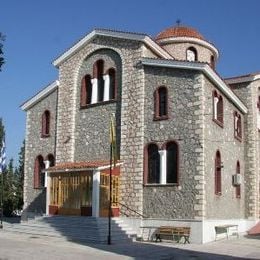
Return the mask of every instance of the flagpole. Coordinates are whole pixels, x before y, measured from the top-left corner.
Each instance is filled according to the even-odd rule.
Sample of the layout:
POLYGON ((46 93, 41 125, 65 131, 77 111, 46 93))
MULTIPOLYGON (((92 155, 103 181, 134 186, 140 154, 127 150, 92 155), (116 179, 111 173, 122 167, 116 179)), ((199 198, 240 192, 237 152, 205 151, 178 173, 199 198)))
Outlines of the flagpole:
POLYGON ((111 181, 112 175, 112 145, 113 145, 111 141, 110 146, 110 164, 109 181, 109 201, 108 218, 108 239, 107 241, 108 245, 111 245, 111 216, 112 210, 111 206, 112 202, 112 195, 111 197, 112 189, 112 179, 111 181))

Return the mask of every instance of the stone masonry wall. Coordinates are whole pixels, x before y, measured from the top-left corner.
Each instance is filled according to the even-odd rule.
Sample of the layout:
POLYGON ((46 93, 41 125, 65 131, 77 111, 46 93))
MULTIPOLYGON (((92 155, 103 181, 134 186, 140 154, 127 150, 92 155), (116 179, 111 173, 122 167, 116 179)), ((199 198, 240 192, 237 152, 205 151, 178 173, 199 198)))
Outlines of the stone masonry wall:
POLYGON ((245 145, 246 149, 245 156, 245 193, 246 217, 252 219, 259 218, 260 212, 260 151, 260 132, 257 128, 257 112, 258 114, 257 101, 258 97, 260 94, 260 80, 249 83, 245 83, 235 84, 231 86, 233 90, 246 105, 248 109, 248 113, 246 117, 245 132, 245 138, 246 136, 245 145))
POLYGON ((34 189, 34 164, 35 160, 38 155, 42 155, 45 160, 48 154, 52 154, 55 155, 56 114, 57 89, 56 90, 32 107, 27 111, 26 120, 25 159, 25 165, 24 188, 24 208, 25 212, 40 213, 45 213, 45 208, 46 198, 45 189, 34 189), (41 138, 42 119, 42 115, 45 110, 49 110, 51 115, 50 124, 50 136, 47 138, 41 138))
POLYGON ((163 46, 175 59, 180 60, 187 60, 186 54, 186 50, 191 47, 193 47, 197 50, 198 60, 198 61, 202 62, 206 62, 210 64, 212 54, 214 56, 213 52, 209 49, 205 47, 198 44, 190 43, 171 43, 163 46))
POLYGON ((109 160, 110 149, 109 140, 109 128, 110 116, 114 113, 117 119, 116 126, 117 124, 117 144, 119 153, 121 128, 121 85, 122 85, 121 76, 122 72, 121 67, 121 59, 117 53, 108 49, 103 49, 94 53, 87 58, 82 65, 82 68, 80 69, 77 87, 77 92, 75 134, 75 152, 74 157, 76 161, 97 160, 109 160), (117 94, 117 98, 115 101, 111 101, 104 103, 102 102, 83 109, 80 108, 80 98, 81 80, 85 74, 93 75, 93 65, 98 59, 102 59, 104 62, 104 73, 111 67, 116 69, 117 94))
MULTIPOLYGON (((122 203, 126 204, 133 209, 140 211, 142 210, 142 189, 143 149, 143 103, 144 97, 143 88, 144 84, 143 77, 143 71, 135 66, 137 62, 144 52, 144 48, 140 42, 98 36, 75 54, 66 60, 60 65, 59 72, 59 79, 60 83, 57 134, 57 161, 61 162, 82 160, 85 154, 88 159, 103 159, 108 156, 107 143, 103 144, 96 139, 106 140, 108 136, 108 129, 104 130, 109 121, 108 114, 116 109, 117 115, 120 108, 113 103, 90 108, 94 116, 88 119, 90 123, 84 121, 90 111, 79 111, 78 86, 84 64, 92 54, 98 58, 98 52, 93 54, 96 51, 100 51, 103 49, 110 49, 117 53, 121 60, 122 68, 121 84, 122 92, 121 115, 121 141, 120 158, 123 162, 121 169, 120 191, 122 203), (89 126, 97 128, 91 133, 95 135, 87 137, 88 133, 84 133, 84 129, 80 129, 80 124, 87 131, 89 126), (98 141, 98 148, 103 147, 100 152, 96 152, 94 148, 98 141), (82 155, 80 154, 86 147, 86 142, 90 148, 82 155), (83 138, 82 143, 79 139, 83 138), (79 112, 79 115, 75 115, 79 112)), ((117 62, 119 58, 112 58, 108 51, 107 57, 112 61, 117 62)), ((99 54, 104 57, 105 51, 99 54)))
POLYGON ((241 186, 241 198, 236 198, 235 192, 235 188, 232 184, 232 177, 236 172, 236 166, 238 160, 240 163, 240 170, 243 181, 245 178, 245 151, 244 147, 246 142, 245 137, 246 134, 244 129, 245 121, 243 114, 222 94, 224 110, 224 123, 222 127, 213 121, 213 101, 212 94, 214 90, 217 90, 219 94, 221 94, 215 86, 205 77, 205 102, 204 123, 205 121, 204 138, 205 164, 205 168, 206 214, 206 219, 217 219, 244 218, 245 216, 244 210, 245 206, 245 187, 243 182, 241 186), (221 155, 221 162, 223 163, 223 167, 221 170, 221 179, 222 195, 215 195, 215 156, 218 149, 221 155), (234 111, 239 112, 242 118, 242 140, 241 142, 234 137, 234 111))
POLYGON ((145 67, 145 129, 144 146, 150 142, 154 142, 161 146, 167 141, 173 140, 177 142, 179 146, 179 185, 145 185, 144 190, 144 215, 154 218, 181 219, 190 219, 201 218, 203 215, 203 205, 201 202, 201 196, 203 199, 203 185, 201 182, 201 174, 203 177, 202 152, 203 152, 200 141, 202 138, 202 119, 201 121, 202 105, 201 95, 202 87, 202 75, 193 71, 164 68, 148 67, 145 67), (154 92, 158 87, 162 85, 168 87, 169 120, 154 121, 154 92))

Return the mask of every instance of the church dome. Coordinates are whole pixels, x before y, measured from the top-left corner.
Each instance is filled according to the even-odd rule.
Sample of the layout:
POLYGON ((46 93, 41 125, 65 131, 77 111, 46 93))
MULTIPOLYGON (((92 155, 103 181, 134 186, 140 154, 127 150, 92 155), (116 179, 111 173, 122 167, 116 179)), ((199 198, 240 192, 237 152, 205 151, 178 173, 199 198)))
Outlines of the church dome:
POLYGON ((207 63, 214 69, 219 55, 217 48, 213 44, 206 40, 202 34, 192 27, 177 25, 166 29, 162 31, 155 37, 155 41, 170 54, 171 54, 173 58, 177 60, 188 61, 195 61, 207 63))
POLYGON ((156 36, 156 40, 160 40, 173 37, 188 37, 197 38, 203 40, 205 40, 203 36, 196 30, 194 28, 182 26, 174 26, 176 27, 171 27, 166 29, 161 32, 156 36))

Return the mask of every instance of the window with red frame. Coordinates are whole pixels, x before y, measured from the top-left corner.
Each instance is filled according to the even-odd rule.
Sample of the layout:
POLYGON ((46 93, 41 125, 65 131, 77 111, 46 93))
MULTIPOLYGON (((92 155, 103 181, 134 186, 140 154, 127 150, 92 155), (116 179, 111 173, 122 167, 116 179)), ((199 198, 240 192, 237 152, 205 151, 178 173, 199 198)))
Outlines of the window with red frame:
POLYGON ((216 92, 218 91, 214 91, 213 94, 213 120, 220 125, 223 126, 223 121, 224 123, 223 116, 223 99, 221 95, 216 92))
POLYGON ((49 154, 47 157, 47 159, 49 162, 49 167, 51 167, 55 165, 55 159, 53 154, 49 154))
POLYGON ((114 68, 110 68, 108 71, 109 79, 109 99, 111 100, 115 99, 116 95, 116 70, 114 68))
POLYGON ((50 112, 51 111, 48 110, 44 111, 44 112, 42 116, 42 137, 48 137, 50 134, 50 112))
POLYGON ((239 139, 240 141, 242 138, 242 128, 241 115, 237 112, 235 110, 234 115, 234 133, 235 137, 239 139))
POLYGON ((178 147, 177 143, 173 142, 169 142, 166 144, 167 158, 167 183, 172 183, 177 184, 178 182, 178 147))
POLYGON ((160 182, 160 158, 159 154, 158 147, 157 145, 152 143, 153 144, 149 144, 146 146, 145 155, 145 172, 146 178, 145 183, 150 184, 159 184, 160 182))
POLYGON ((154 117, 159 120, 162 119, 167 119, 168 117, 168 92, 166 87, 162 86, 158 88, 157 89, 154 94, 154 102, 155 106, 154 117))
MULTIPOLYGON (((236 198, 240 198, 241 196, 241 185, 236 185, 235 189, 236 191, 236 198)), ((240 165, 239 161, 237 161, 236 170, 236 174, 241 174, 240 171, 240 165)))
POLYGON ((82 78, 81 85, 81 98, 80 102, 82 108, 83 107, 91 103, 92 88, 91 77, 90 75, 86 75, 82 78))
POLYGON ((215 194, 217 195, 221 195, 221 167, 222 169, 221 160, 221 155, 219 151, 217 151, 215 157, 215 194))
POLYGON ((104 81, 103 77, 104 69, 104 61, 100 59, 101 60, 97 60, 94 65, 94 78, 97 78, 98 94, 98 102, 102 102, 104 97, 104 81))
POLYGON ((38 155, 35 160, 34 169, 34 187, 35 189, 39 188, 43 188, 45 183, 45 174, 43 170, 45 169, 44 159, 43 158, 41 155, 38 155))

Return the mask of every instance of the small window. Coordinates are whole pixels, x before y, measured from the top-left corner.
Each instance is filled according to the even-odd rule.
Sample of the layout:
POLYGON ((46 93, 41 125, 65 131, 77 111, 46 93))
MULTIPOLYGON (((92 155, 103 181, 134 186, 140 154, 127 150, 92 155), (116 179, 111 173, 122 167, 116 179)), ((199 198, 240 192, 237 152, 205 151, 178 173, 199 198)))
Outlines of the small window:
POLYGON ((196 61, 198 60, 197 55, 197 50, 193 47, 191 47, 187 49, 186 54, 186 59, 189 61, 196 61))
POLYGON ((43 158, 41 155, 40 155, 36 157, 34 167, 34 187, 35 189, 39 188, 43 188, 45 183, 45 174, 43 170, 45 169, 45 166, 43 158))
POLYGON ((55 165, 55 158, 53 154, 49 154, 47 157, 47 159, 49 162, 49 167, 51 167, 55 165))
POLYGON ((234 112, 234 135, 237 139, 241 140, 242 138, 242 129, 241 116, 238 112, 234 112))
POLYGON ((172 183, 177 184, 178 182, 178 145, 174 142, 169 142, 166 144, 167 158, 167 183, 172 183))
POLYGON ((145 150, 145 172, 146 178, 145 183, 150 184, 159 184, 160 182, 160 158, 158 148, 159 147, 155 144, 148 144, 145 150))
POLYGON ((223 116, 223 100, 222 96, 217 93, 217 91, 214 91, 213 94, 213 120, 218 124, 221 126, 223 126, 223 121, 224 123, 223 116))
POLYGON ((110 68, 108 71, 109 79, 109 99, 111 100, 116 99, 116 72, 114 68, 110 68))
POLYGON ((42 118, 42 137, 49 137, 50 133, 50 111, 47 110, 43 113, 42 118))
POLYGON ((222 169, 221 160, 221 156, 219 151, 217 151, 215 157, 215 194, 217 195, 221 195, 221 167, 222 169))
POLYGON ((155 108, 154 115, 154 119, 158 120, 167 119, 168 119, 168 92, 166 87, 162 86, 157 89, 154 94, 154 110, 155 108))
POLYGON ((81 107, 83 107, 91 103, 92 88, 91 77, 90 75, 87 75, 83 77, 81 84, 81 107))
MULTIPOLYGON (((236 185, 235 190, 236 188, 236 198, 240 198, 241 196, 241 185, 236 185)), ((236 170, 236 174, 241 174, 240 171, 240 163, 241 162, 237 161, 236 170)))
POLYGON ((98 79, 97 80, 98 98, 98 102, 102 102, 104 97, 104 81, 103 77, 104 69, 104 62, 103 60, 99 60, 95 62, 94 67, 94 78, 98 79))
POLYGON ((215 59, 213 55, 212 55, 210 59, 210 65, 213 70, 215 69, 215 59))

